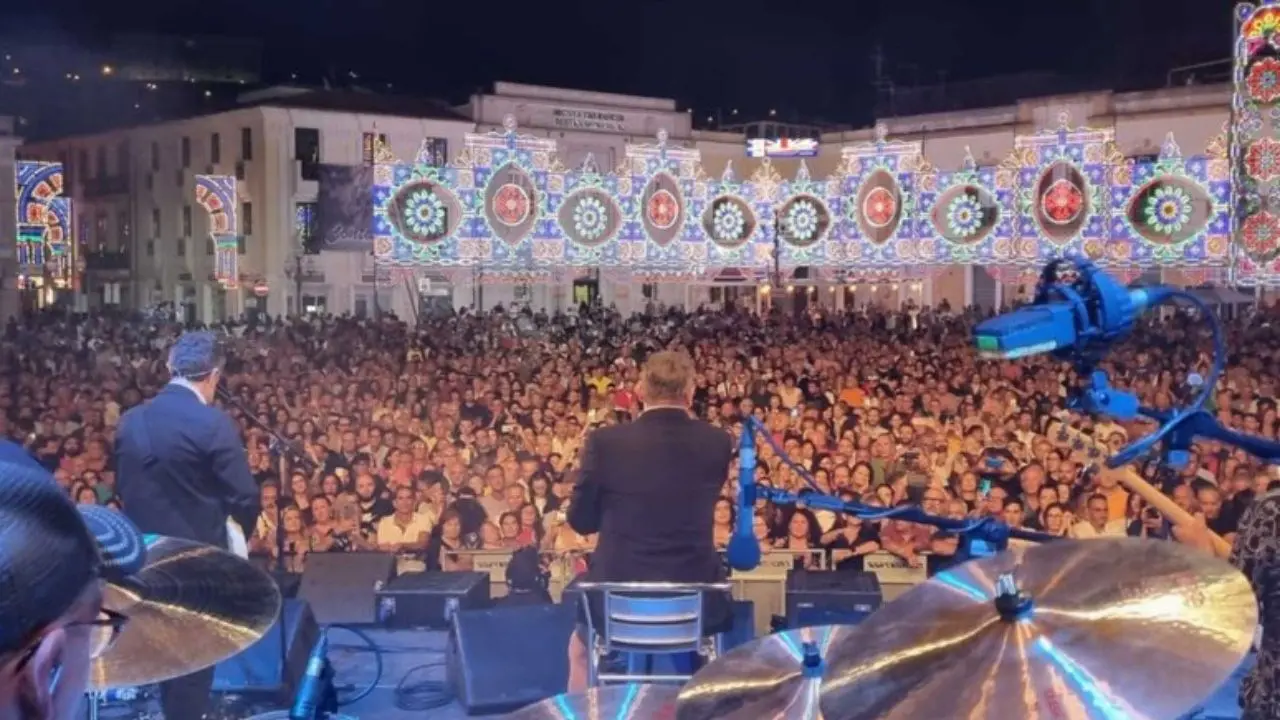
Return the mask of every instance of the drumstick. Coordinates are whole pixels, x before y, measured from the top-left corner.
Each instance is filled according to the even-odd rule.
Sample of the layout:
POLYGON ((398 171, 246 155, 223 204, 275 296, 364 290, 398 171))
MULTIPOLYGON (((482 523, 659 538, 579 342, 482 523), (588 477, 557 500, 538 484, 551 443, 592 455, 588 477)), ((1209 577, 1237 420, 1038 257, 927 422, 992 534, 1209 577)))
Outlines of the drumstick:
MULTIPOLYGON (((1160 512, 1177 527, 1206 535, 1214 555, 1225 559, 1230 556, 1231 545, 1223 538, 1176 504, 1173 500, 1149 483, 1130 466, 1117 469, 1103 469, 1103 472, 1113 473, 1119 482, 1160 512)), ((1062 423, 1051 423, 1048 429, 1050 439, 1065 440, 1072 449, 1082 450, 1092 459, 1101 464, 1109 451, 1093 438, 1062 423)))

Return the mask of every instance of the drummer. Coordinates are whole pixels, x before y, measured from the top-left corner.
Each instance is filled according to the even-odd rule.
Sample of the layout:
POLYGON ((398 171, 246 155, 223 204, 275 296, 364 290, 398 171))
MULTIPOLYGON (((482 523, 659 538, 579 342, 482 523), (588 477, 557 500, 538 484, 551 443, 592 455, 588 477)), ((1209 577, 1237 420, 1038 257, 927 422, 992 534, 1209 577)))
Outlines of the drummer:
POLYGON ((136 529, 120 515, 101 506, 74 506, 50 475, 15 444, 0 441, 0 718, 61 720, 81 714, 92 660, 110 646, 128 618, 103 608, 103 581, 119 580, 141 568, 146 552, 136 529))

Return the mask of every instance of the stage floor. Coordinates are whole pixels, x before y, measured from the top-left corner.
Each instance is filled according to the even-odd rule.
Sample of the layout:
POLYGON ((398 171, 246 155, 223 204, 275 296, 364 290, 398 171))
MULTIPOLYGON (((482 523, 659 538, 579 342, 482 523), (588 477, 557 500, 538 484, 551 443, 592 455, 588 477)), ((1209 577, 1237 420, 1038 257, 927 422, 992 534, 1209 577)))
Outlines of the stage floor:
MULTIPOLYGON (((363 720, 419 720, 425 717, 434 720, 459 720, 468 716, 456 702, 429 711, 399 709, 396 705, 396 688, 408 672, 425 665, 431 666, 415 672, 412 680, 446 680, 443 662, 446 637, 444 632, 417 630, 398 631, 374 630, 368 633, 383 648, 384 670, 377 687, 368 697, 342 709, 343 714, 363 720)), ((375 667, 368 652, 347 651, 352 636, 344 633, 333 638, 334 648, 331 653, 338 683, 365 686, 374 678, 375 667)), ((1234 720, 1240 716, 1236 703, 1236 694, 1240 680, 1253 660, 1249 659, 1229 682, 1210 698, 1200 712, 1190 716, 1189 720, 1234 720)), ((115 718, 143 719, 159 717, 158 708, 135 708, 109 708, 102 713, 103 720, 115 718)), ((547 648, 546 662, 564 662, 564 648, 547 648)))

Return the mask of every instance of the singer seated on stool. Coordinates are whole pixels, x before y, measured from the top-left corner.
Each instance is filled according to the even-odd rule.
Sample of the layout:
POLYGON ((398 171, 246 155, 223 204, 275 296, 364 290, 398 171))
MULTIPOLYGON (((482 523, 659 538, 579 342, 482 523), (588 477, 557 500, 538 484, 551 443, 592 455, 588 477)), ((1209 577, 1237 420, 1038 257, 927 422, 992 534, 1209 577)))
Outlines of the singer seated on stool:
MULTIPOLYGON (((689 409, 695 389, 693 359, 685 352, 667 351, 653 354, 643 368, 638 394, 645 409, 635 422, 596 430, 586 437, 576 486, 567 519, 571 527, 582 535, 598 534, 598 542, 584 581, 601 583, 654 582, 707 584, 723 581, 726 574, 713 540, 714 507, 730 468, 733 446, 729 434, 691 416, 689 409)), ((588 630, 585 621, 569 640, 569 692, 582 692, 588 687, 588 630)), ((703 595, 702 633, 709 636, 726 632, 732 624, 732 605, 728 593, 714 592, 703 595)), ((603 609, 599 597, 588 598, 591 626, 604 627, 603 609)))

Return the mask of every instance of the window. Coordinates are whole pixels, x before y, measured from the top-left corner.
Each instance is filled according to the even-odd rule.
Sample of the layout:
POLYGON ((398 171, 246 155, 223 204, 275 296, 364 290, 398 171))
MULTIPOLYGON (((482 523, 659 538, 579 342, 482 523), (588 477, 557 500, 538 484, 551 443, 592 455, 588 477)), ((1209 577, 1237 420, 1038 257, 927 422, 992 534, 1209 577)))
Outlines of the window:
POLYGON ((210 136, 210 162, 214 164, 220 163, 221 149, 220 134, 215 132, 210 136))
POLYGON ((240 255, 245 255, 247 252, 247 236, 242 234, 242 235, 237 236, 237 253, 240 255))
POLYGON ((295 207, 295 233, 297 241, 306 254, 319 254, 319 249, 315 232, 316 214, 316 203, 297 203, 295 207))
POLYGON ((190 168, 191 164, 191 142, 189 137, 185 136, 181 138, 181 147, 180 151, 181 159, 182 168, 190 168))
POLYGON ((362 134, 362 156, 364 165, 372 165, 376 163, 377 152, 379 147, 387 144, 388 140, 385 134, 367 132, 362 134))
POLYGON ((253 156, 253 138, 251 128, 246 127, 241 129, 240 141, 241 147, 240 155, 242 160, 252 160, 253 156))
POLYGON ((317 129, 300 127, 295 129, 295 159, 305 164, 320 162, 320 135, 317 129))
POLYGON ((304 313, 308 313, 323 314, 327 312, 327 297, 322 295, 302 295, 302 309, 304 313))
POLYGON ((252 204, 249 202, 244 202, 241 206, 240 227, 241 231, 241 235, 249 235, 253 233, 253 221, 252 204))
POLYGON ((212 237, 209 236, 205 238, 205 243, 206 255, 211 256, 215 254, 215 243, 212 237))
POLYGON ((192 234, 192 209, 190 205, 184 205, 182 212, 182 235, 189 238, 192 234))
POLYGON ((185 238, 179 238, 177 241, 176 254, 180 257, 184 257, 186 254, 186 242, 185 238))
POLYGON ((152 141, 150 147, 150 165, 152 171, 158 171, 160 168, 160 144, 156 141, 152 141))
POLYGON ((107 213, 103 212, 95 214, 92 241, 99 249, 106 244, 107 238, 108 226, 109 226, 107 213))
POLYGON ((155 253, 155 242, 152 240, 147 240, 145 244, 145 252, 148 257, 153 257, 155 253))
POLYGON ((1149 153, 1147 154, 1138 154, 1130 155, 1128 159, 1132 160, 1136 164, 1155 164, 1159 159, 1159 153, 1149 153))
POLYGON ((423 147, 421 151, 426 161, 431 165, 437 167, 442 167, 448 164, 448 139, 429 137, 424 139, 423 147))
POLYGON ((107 151, 105 146, 99 146, 96 152, 95 177, 100 178, 107 177, 108 173, 107 160, 107 151))
POLYGON ((116 216, 117 224, 117 246, 121 248, 126 248, 130 246, 131 234, 131 226, 128 212, 121 212, 116 216))
POLYGON ((123 141, 117 146, 116 155, 116 175, 122 177, 128 176, 130 171, 130 147, 128 141, 123 141))
POLYGON ((151 213, 151 237, 156 238, 162 236, 161 225, 161 210, 158 208, 154 208, 151 213))

